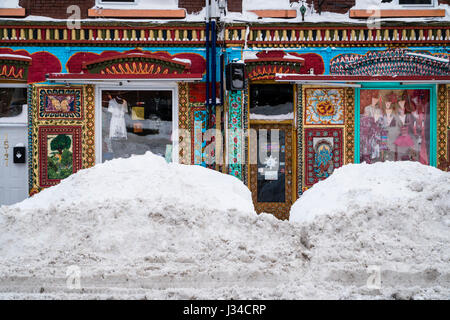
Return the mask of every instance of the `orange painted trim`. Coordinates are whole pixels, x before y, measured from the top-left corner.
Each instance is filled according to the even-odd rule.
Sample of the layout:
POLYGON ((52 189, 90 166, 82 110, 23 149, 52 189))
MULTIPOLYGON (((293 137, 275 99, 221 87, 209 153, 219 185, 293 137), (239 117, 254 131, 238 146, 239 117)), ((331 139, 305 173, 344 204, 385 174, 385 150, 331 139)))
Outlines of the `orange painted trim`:
POLYGON ((297 11, 295 10, 249 10, 249 11, 254 13, 260 17, 263 18, 296 18, 297 16, 297 11))
POLYGON ((423 17, 445 17, 446 13, 444 9, 407 9, 385 10, 380 10, 379 13, 373 10, 358 10, 354 9, 350 11, 350 18, 366 18, 373 17, 375 18, 379 16, 381 18, 394 18, 423 17))
POLYGON ((184 9, 163 10, 139 9, 140 10, 134 9, 88 9, 88 17, 104 17, 127 18, 185 18, 186 14, 184 9))
POLYGON ((25 8, 0 8, 0 16, 17 17, 24 17, 25 15, 25 8))

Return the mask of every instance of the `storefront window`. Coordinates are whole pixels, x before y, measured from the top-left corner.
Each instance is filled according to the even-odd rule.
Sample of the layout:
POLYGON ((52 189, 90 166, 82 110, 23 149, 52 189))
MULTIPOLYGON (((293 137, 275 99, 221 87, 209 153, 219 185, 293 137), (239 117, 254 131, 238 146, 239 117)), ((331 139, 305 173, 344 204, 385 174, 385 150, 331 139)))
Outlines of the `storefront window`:
POLYGON ((166 158, 169 162, 172 158, 172 91, 102 91, 102 146, 103 162, 115 158, 126 158, 132 155, 139 155, 149 151, 166 158))
POLYGON ((250 119, 271 120, 276 120, 293 119, 293 86, 289 84, 276 85, 266 84, 257 84, 255 85, 251 85, 250 90, 250 119))
POLYGON ((26 88, 0 88, 0 118, 5 118, 16 117, 20 115, 23 110, 23 106, 27 103, 26 99, 27 95, 26 88))
POLYGON ((425 89, 399 90, 388 90, 369 89, 360 91, 360 161, 368 163, 387 161, 418 161, 424 164, 429 164, 430 136, 430 91, 425 89))

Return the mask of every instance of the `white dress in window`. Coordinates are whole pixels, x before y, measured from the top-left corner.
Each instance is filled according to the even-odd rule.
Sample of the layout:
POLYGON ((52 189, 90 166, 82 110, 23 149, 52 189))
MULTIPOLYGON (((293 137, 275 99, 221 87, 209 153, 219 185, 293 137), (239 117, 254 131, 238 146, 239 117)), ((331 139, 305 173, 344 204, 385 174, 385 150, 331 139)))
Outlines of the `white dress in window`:
POLYGON ((109 101, 108 111, 112 114, 110 125, 109 138, 112 139, 127 139, 127 136, 125 120, 125 113, 127 110, 127 104, 125 100, 120 105, 114 98, 109 101))

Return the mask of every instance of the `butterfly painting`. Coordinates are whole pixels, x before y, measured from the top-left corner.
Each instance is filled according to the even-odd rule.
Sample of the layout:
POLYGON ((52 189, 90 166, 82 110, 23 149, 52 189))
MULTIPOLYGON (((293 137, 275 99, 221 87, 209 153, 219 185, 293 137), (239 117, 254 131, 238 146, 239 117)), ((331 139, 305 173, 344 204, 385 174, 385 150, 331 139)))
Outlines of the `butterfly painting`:
POLYGON ((75 97, 72 95, 48 95, 47 97, 47 101, 45 111, 48 112, 70 112, 74 111, 74 105, 75 97))

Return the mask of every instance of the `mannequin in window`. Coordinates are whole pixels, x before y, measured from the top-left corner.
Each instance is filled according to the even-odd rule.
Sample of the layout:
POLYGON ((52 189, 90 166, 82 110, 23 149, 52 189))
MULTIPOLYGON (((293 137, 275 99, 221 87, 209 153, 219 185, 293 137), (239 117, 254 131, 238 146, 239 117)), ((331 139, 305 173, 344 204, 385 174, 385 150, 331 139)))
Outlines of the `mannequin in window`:
POLYGON ((414 123, 414 118, 411 112, 411 108, 408 94, 405 89, 402 95, 401 99, 398 103, 398 111, 396 120, 397 124, 400 129, 400 134, 394 142, 396 146, 396 153, 398 152, 399 159, 395 160, 414 160, 412 155, 410 151, 414 151, 415 144, 416 144, 411 134, 414 123))
POLYGON ((111 118, 109 136, 110 139, 127 139, 127 136, 125 120, 125 114, 127 111, 127 101, 118 95, 109 101, 108 110, 111 114, 111 118))

